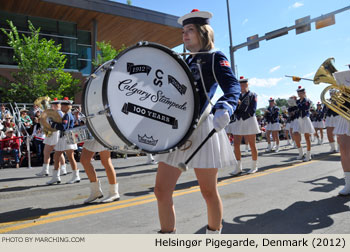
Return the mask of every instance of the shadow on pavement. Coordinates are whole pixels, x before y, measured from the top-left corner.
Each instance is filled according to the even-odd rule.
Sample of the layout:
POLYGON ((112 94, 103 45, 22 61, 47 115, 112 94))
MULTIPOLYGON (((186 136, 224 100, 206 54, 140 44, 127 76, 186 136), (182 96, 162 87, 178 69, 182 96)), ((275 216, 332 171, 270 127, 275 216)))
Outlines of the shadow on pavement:
POLYGON ((256 234, 305 234, 310 233, 314 230, 325 228, 331 226, 334 222, 330 216, 336 214, 344 212, 348 212, 350 208, 345 204, 350 201, 350 197, 340 197, 336 196, 330 198, 308 202, 304 201, 295 202, 284 210, 280 209, 274 209, 262 214, 250 214, 239 216, 233 218, 233 223, 224 222, 223 233, 256 234))
MULTIPOLYGON (((295 202, 284 210, 280 209, 274 209, 262 214, 250 214, 238 216, 233 218, 233 222, 229 222, 223 221, 223 226, 222 233, 225 234, 306 234, 311 233, 315 230, 325 228, 331 226, 334 222, 331 216, 335 214, 346 212, 350 210, 349 206, 344 205, 350 201, 350 197, 340 197, 336 196, 330 198, 308 202, 304 201, 295 202)), ((204 227, 196 231, 196 234, 200 234, 205 233, 205 227, 204 227)))
POLYGON ((322 192, 329 192, 334 190, 340 186, 344 185, 344 179, 342 178, 340 179, 336 177, 332 176, 327 176, 319 178, 313 180, 305 181, 298 181, 303 183, 307 183, 317 186, 313 188, 309 191, 322 192))
POLYGON ((35 220, 41 217, 44 217, 50 213, 59 211, 80 208, 86 206, 90 206, 88 205, 81 204, 77 205, 73 205, 60 207, 56 207, 44 209, 40 208, 25 208, 12 211, 6 212, 0 214, 0 223, 5 223, 14 221, 35 220))

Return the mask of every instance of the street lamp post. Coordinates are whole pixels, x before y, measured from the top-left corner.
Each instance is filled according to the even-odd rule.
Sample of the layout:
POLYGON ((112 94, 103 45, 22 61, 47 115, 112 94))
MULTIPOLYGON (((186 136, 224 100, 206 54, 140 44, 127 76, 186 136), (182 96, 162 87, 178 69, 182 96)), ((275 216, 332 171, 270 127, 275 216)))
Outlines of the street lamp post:
POLYGON ((230 54, 231 68, 234 74, 236 74, 235 67, 234 57, 234 53, 232 41, 231 24, 230 19, 230 15, 229 0, 226 0, 227 6, 228 22, 229 30, 230 46, 230 54))

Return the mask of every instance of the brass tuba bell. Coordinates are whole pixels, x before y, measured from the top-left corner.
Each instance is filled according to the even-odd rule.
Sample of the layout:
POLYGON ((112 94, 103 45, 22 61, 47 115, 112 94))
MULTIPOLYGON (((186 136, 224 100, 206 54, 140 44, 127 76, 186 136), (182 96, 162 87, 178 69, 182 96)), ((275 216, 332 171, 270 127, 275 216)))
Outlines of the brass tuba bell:
POLYGON ((344 85, 340 86, 337 82, 333 75, 338 70, 334 66, 334 58, 329 58, 324 61, 317 71, 315 75, 313 80, 315 84, 323 83, 327 83, 332 84, 325 88, 321 93, 320 97, 322 102, 330 109, 334 111, 345 119, 350 121, 350 88, 344 85), (326 99, 325 94, 330 90, 332 90, 330 99, 326 99))
POLYGON ((48 122, 48 118, 50 118, 55 122, 61 123, 62 119, 58 112, 52 109, 50 109, 50 97, 46 96, 42 97, 40 97, 35 100, 34 103, 36 105, 41 109, 44 110, 41 114, 39 119, 41 124, 43 128, 43 131, 47 137, 51 136, 53 131, 57 131, 56 129, 52 128, 50 124, 48 122))

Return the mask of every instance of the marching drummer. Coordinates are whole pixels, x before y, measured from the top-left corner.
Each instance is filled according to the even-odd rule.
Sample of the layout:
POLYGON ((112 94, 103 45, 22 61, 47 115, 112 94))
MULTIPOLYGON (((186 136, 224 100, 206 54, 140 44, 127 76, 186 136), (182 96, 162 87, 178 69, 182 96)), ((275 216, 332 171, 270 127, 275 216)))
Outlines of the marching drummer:
POLYGON ((100 202, 105 203, 116 201, 120 199, 120 196, 118 190, 118 185, 116 177, 116 173, 113 165, 111 159, 110 151, 99 143, 97 140, 93 139, 84 142, 83 148, 80 159, 81 164, 82 164, 90 182, 90 196, 83 202, 86 204, 91 203, 98 199, 103 197, 100 180, 97 178, 97 174, 91 162, 94 155, 97 151, 99 153, 101 162, 105 169, 108 178, 109 184, 109 195, 100 202))
POLYGON ((193 167, 199 184, 202 195, 206 201, 208 217, 207 233, 221 233, 223 210, 221 199, 217 187, 218 169, 223 167, 234 166, 236 163, 228 138, 224 129, 230 121, 230 117, 235 111, 240 92, 240 87, 237 80, 232 72, 229 62, 222 52, 218 51, 214 51, 214 34, 209 22, 213 13, 195 10, 179 18, 178 21, 183 27, 183 41, 187 50, 194 54, 187 58, 186 62, 191 70, 199 91, 201 116, 205 118, 203 122, 195 129, 188 141, 193 144, 185 150, 180 148, 170 153, 157 155, 159 163, 157 173, 154 192, 156 196, 158 204, 158 210, 161 229, 159 233, 176 233, 176 220, 174 207, 172 197, 177 181, 181 174, 181 170, 176 167, 179 162, 184 162, 208 135, 214 127, 217 132, 205 144, 188 164, 189 167, 193 167), (213 96, 219 84, 225 94, 217 101, 212 110, 207 113, 206 110, 210 100, 213 96))
MULTIPOLYGON (((49 134, 44 136, 46 137, 45 138, 43 142, 45 144, 43 153, 44 155, 43 162, 43 166, 41 172, 40 172, 35 175, 41 177, 49 175, 50 157, 51 152, 53 151, 55 146, 58 142, 59 138, 59 131, 52 131, 54 132, 49 132, 49 134)), ((51 106, 51 110, 52 109, 58 112, 61 117, 63 117, 63 114, 61 110, 61 106, 60 102, 61 101, 56 98, 55 98, 50 102, 51 106)), ((59 159, 60 164, 60 168, 62 175, 67 175, 66 166, 64 155, 61 155, 59 159)))
POLYGON ((305 88, 298 86, 297 93, 299 97, 297 101, 298 112, 297 115, 297 122, 293 128, 293 134, 299 153, 297 160, 310 161, 311 159, 311 141, 310 137, 315 131, 310 119, 310 113, 311 101, 306 96, 305 88), (304 158, 304 153, 301 144, 301 134, 304 134, 305 139, 307 146, 307 152, 304 158))
POLYGON ((259 126, 255 114, 257 106, 257 94, 249 90, 248 83, 248 79, 241 76, 239 81, 241 88, 241 93, 239 99, 237 108, 233 116, 233 122, 229 124, 226 128, 226 132, 231 133, 234 138, 234 151, 235 155, 238 165, 231 175, 236 175, 242 172, 241 154, 240 147, 241 141, 244 136, 245 141, 249 143, 251 149, 252 157, 252 163, 250 169, 247 173, 255 173, 258 169, 257 163, 257 159, 258 155, 256 145, 256 134, 260 133, 259 126))
POLYGON ((66 138, 64 134, 65 131, 74 128, 74 118, 71 112, 70 113, 73 101, 69 100, 68 97, 64 97, 64 99, 60 101, 61 103, 61 109, 64 114, 62 119, 62 123, 51 122, 51 127, 61 131, 60 133, 58 142, 54 148, 55 149, 54 158, 54 169, 52 179, 45 184, 49 185, 57 183, 57 184, 61 183, 59 167, 59 157, 65 152, 69 160, 72 170, 72 178, 67 182, 68 184, 75 183, 79 183, 80 181, 79 171, 74 156, 74 152, 77 148, 77 144, 68 144, 66 138))
POLYGON ((269 105, 265 113, 265 117, 267 122, 266 131, 266 135, 268 146, 266 151, 270 151, 274 150, 275 152, 279 152, 279 132, 281 128, 279 121, 279 113, 280 109, 276 106, 275 101, 272 97, 269 100, 269 105), (273 143, 271 146, 271 134, 272 132, 273 143), (274 143, 276 143, 275 147, 274 143))

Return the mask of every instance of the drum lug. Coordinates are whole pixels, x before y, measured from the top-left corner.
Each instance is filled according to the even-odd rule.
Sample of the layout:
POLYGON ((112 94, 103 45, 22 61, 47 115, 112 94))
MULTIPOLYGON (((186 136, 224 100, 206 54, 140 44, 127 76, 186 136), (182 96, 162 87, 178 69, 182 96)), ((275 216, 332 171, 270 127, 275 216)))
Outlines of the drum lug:
POLYGON ((90 114, 84 117, 86 119, 90 119, 95 117, 95 114, 90 114))
POLYGON ((106 109, 97 112, 98 115, 102 115, 111 116, 110 112, 110 108, 108 107, 104 108, 106 109))

